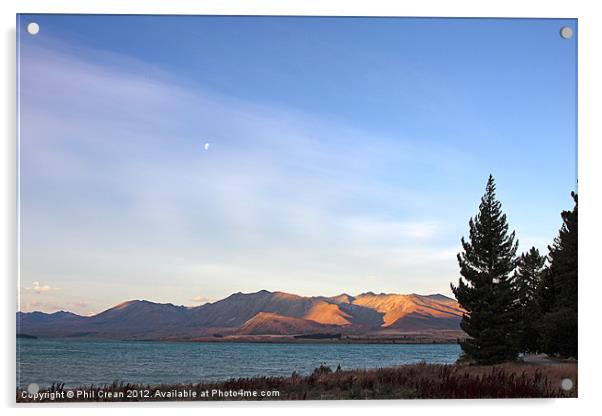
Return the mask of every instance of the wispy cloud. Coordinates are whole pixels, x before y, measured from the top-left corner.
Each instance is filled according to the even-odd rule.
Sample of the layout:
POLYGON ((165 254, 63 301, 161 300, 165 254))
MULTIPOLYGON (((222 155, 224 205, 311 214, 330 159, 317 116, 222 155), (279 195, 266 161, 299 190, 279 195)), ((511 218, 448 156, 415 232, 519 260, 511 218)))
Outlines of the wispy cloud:
POLYGON ((59 288, 53 287, 47 284, 42 284, 38 281, 34 281, 31 287, 26 287, 25 289, 29 291, 32 291, 38 294, 53 291, 60 290, 59 288))
POLYGON ((345 220, 341 227, 346 229, 348 233, 357 235, 363 238, 370 236, 373 239, 380 239, 390 244, 403 241, 412 241, 414 244, 417 240, 422 241, 438 237, 442 229, 442 225, 438 222, 434 221, 409 221, 391 220, 369 217, 353 217, 345 220))
MULTIPOLYGON (((442 219, 427 217, 419 211, 428 194, 403 175, 400 166, 407 170, 427 164, 436 171, 454 151, 450 148, 433 149, 403 137, 386 137, 289 108, 221 95, 198 84, 178 82, 137 62, 124 69, 120 55, 78 57, 52 48, 30 47, 22 57, 22 158, 27 162, 22 165, 22 276, 64 276, 65 281, 78 281, 81 293, 93 291, 104 307, 130 297, 187 302, 190 278, 199 279, 204 289, 221 296, 239 290, 269 289, 319 293, 315 285, 324 285, 335 292, 364 290, 365 276, 377 276, 371 287, 391 291, 406 291, 405 277, 442 280, 440 262, 455 267, 455 257, 438 258, 440 242, 448 231, 442 219), (412 266, 399 260, 400 255, 414 258, 412 266), (422 258, 410 251, 419 245, 422 258), (209 151, 202 150, 204 142, 212 142, 209 151), (357 254, 371 252, 371 258, 357 254)), ((201 296, 195 302, 211 300, 201 296)))

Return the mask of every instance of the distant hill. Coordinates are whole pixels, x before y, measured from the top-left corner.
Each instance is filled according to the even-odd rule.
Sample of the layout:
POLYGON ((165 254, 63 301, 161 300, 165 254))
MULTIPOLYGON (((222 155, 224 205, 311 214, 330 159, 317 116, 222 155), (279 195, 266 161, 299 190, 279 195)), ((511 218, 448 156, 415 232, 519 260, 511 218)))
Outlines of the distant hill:
POLYGON ((155 303, 143 300, 135 300, 124 302, 96 315, 86 317, 63 311, 50 314, 39 312, 17 313, 17 332, 41 338, 93 338, 126 340, 173 339, 194 339, 218 333, 222 335, 292 335, 315 334, 372 334, 381 331, 390 333, 418 331, 459 330, 462 311, 456 301, 442 295, 411 295, 365 293, 354 297, 346 294, 330 297, 305 297, 287 293, 263 291, 252 293, 235 293, 219 301, 195 307, 188 307, 155 303))
POLYGON ((337 332, 337 326, 318 323, 312 320, 285 316, 267 312, 259 312, 236 330, 236 335, 282 335, 337 332))

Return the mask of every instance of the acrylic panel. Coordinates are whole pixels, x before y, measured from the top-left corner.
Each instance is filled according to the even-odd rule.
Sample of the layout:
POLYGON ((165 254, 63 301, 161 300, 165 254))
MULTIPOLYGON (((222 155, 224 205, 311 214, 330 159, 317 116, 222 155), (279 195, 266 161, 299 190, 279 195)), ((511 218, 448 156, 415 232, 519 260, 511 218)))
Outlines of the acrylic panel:
POLYGON ((536 19, 355 17, 97 15, 22 14, 17 16, 19 272, 18 281, 16 402, 404 399, 408 398, 577 397, 577 21, 573 19, 536 19))

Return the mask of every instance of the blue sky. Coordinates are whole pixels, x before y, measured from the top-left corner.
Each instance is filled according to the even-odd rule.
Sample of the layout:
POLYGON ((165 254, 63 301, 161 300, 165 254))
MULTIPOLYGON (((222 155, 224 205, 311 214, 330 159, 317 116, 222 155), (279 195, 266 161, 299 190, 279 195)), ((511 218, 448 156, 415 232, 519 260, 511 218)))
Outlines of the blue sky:
POLYGON ((576 184, 576 20, 475 19, 317 18, 21 15, 19 21, 21 240, 21 310, 65 310, 94 313, 124 300, 137 298, 192 305, 240 291, 279 290, 306 295, 375 292, 450 294, 449 283, 459 278, 456 257, 469 217, 475 215, 489 172, 496 176, 499 198, 524 251, 533 244, 544 251, 560 227, 560 211, 571 207, 570 193, 576 184), (31 37, 24 29, 31 20, 40 23, 40 34, 31 37), (575 36, 568 41, 558 36, 561 26, 572 26, 575 36))

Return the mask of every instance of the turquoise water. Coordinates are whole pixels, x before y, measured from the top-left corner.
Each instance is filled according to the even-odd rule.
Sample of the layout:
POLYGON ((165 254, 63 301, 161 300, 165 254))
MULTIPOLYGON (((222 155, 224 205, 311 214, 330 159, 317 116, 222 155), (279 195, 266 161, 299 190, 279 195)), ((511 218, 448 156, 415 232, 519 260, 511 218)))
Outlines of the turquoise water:
POLYGON ((207 380, 221 380, 233 377, 270 376, 289 376, 294 370, 305 375, 324 362, 333 368, 340 364, 343 369, 386 367, 422 361, 430 363, 453 363, 459 357, 460 347, 456 344, 291 344, 229 343, 131 342, 109 341, 71 341, 28 339, 17 339, 17 385, 23 387, 31 383, 47 386, 55 382, 65 383, 67 387, 95 384, 100 385, 116 381, 150 384, 196 382, 207 380))

